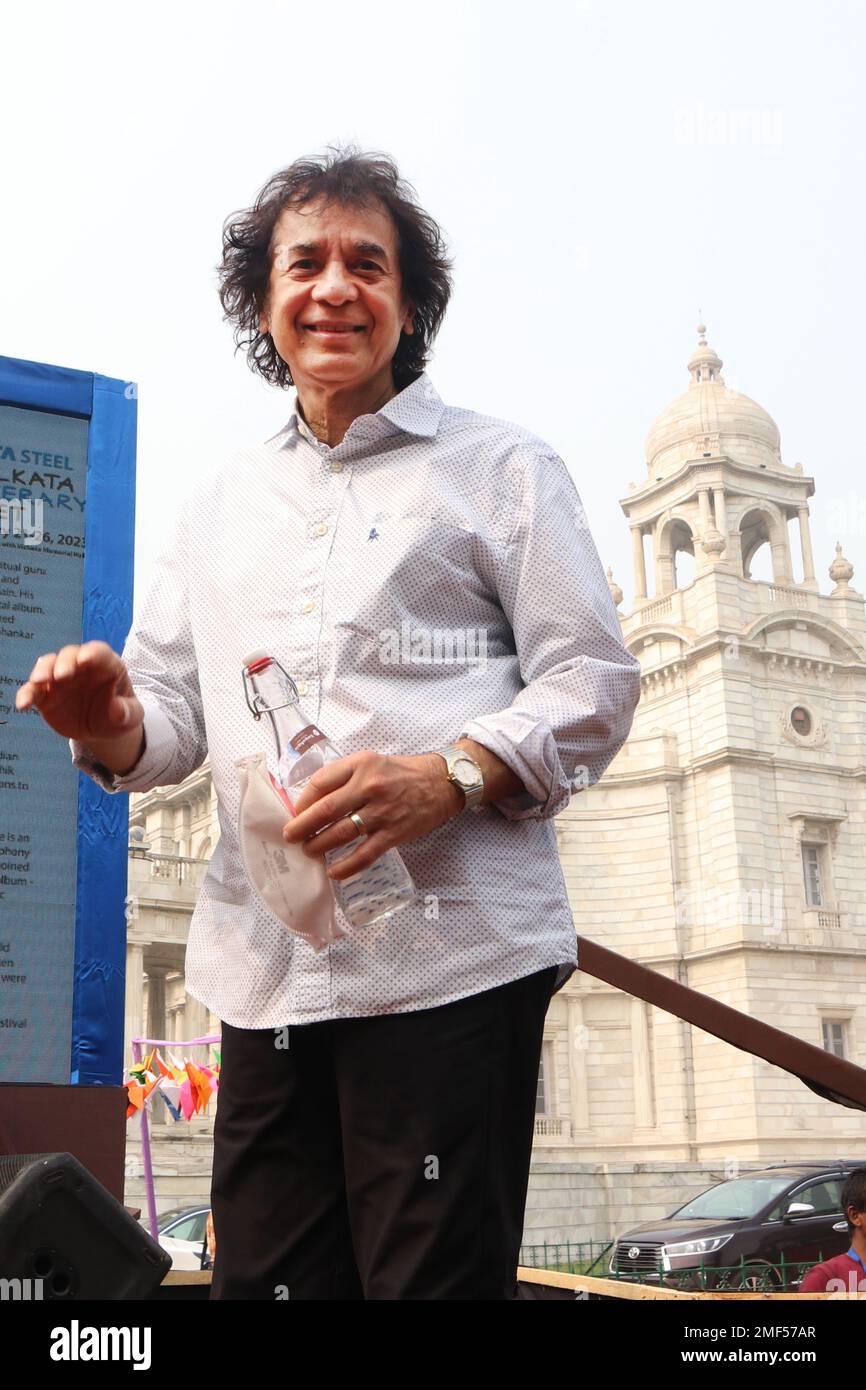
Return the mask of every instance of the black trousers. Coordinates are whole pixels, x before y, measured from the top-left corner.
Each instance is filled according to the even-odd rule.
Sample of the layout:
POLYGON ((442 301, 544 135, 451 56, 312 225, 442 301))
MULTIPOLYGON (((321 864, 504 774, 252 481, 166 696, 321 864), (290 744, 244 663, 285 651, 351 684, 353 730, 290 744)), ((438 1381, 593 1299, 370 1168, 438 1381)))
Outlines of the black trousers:
POLYGON ((223 1024, 220 1084, 216 1114, 212 1198, 216 1250, 211 1297, 217 1299, 510 1299, 516 1297, 516 1273, 527 1191, 543 1026, 557 971, 555 966, 443 1006, 413 1012, 324 1021, 285 1029, 246 1030, 223 1024))

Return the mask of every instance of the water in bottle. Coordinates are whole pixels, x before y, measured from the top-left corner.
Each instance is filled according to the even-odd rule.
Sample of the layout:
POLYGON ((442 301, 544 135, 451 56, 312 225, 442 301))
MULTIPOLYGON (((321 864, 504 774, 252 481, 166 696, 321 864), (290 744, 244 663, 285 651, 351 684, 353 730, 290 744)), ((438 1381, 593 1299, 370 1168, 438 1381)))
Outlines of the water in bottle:
MULTIPOLYGON (((320 729, 306 717, 300 707, 297 687, 279 663, 267 652, 257 651, 244 658, 244 686, 247 703, 256 718, 268 717, 276 743, 279 780, 293 806, 312 775, 326 763, 343 757, 320 729)), ((392 915, 415 900, 416 894, 412 880, 399 853, 392 847, 373 864, 344 880, 330 880, 337 900, 346 917, 354 926, 364 926, 392 915)), ((363 836, 358 834, 351 842, 328 852, 325 859, 329 866, 354 851, 363 836)))

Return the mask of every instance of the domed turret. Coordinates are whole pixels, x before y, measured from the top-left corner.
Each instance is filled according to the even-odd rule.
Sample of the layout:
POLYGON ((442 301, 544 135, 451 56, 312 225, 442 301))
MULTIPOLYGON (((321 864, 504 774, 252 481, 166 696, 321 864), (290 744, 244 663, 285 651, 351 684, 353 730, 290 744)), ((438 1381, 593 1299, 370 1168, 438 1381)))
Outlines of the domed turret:
POLYGON ((652 424, 646 440, 646 454, 649 476, 653 479, 670 476, 687 461, 724 455, 742 464, 775 468, 782 467, 779 430, 774 420, 756 401, 726 385, 721 372, 722 360, 707 343, 705 325, 699 324, 699 342, 688 364, 690 380, 687 390, 674 399, 652 424))

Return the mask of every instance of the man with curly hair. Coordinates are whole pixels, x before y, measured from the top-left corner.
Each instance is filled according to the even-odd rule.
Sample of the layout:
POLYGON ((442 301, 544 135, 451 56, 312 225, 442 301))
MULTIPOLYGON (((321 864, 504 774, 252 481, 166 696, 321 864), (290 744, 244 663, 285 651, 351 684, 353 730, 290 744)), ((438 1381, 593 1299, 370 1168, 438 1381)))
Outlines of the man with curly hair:
POLYGON ((235 453, 189 491, 121 658, 100 642, 42 655, 18 695, 70 741, 74 762, 111 792, 180 783, 209 756, 222 833, 193 914, 186 956, 186 989, 222 1019, 222 1065, 215 1127, 212 1202, 216 1250, 212 1298, 513 1299, 526 1200, 544 1019, 550 999, 577 967, 576 937, 557 851, 552 817, 602 774, 626 739, 639 693, 639 663, 624 647, 617 615, 572 477, 552 448, 524 427, 443 402, 427 371, 429 352, 448 303, 452 281, 440 231, 388 157, 335 149, 319 160, 299 160, 270 178, 252 206, 225 222, 220 301, 252 368, 277 388, 296 388, 287 425, 267 442, 235 453), (418 898, 386 921, 355 928, 320 953, 285 929, 253 894, 239 852, 236 760, 251 750, 239 679, 243 653, 263 647, 287 664, 311 717, 346 754, 314 774, 283 833, 314 856, 357 842, 328 872, 343 881, 399 845, 418 898))
POLYGON ((815 1265, 807 1271, 799 1287, 799 1293, 858 1294, 866 1293, 866 1168, 861 1167, 850 1172, 842 1189, 841 1204, 847 1220, 850 1245, 846 1252, 815 1265))

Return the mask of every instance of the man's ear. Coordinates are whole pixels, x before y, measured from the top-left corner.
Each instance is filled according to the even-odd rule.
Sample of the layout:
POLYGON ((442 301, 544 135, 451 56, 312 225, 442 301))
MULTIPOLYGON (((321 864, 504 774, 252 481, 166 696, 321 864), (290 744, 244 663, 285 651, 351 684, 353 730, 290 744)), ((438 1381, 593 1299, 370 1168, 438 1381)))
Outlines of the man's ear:
POLYGON ((269 333, 269 322, 267 314, 263 311, 261 311, 259 317, 259 330, 262 335, 269 333))
POLYGON ((401 326, 403 331, 409 334, 414 333, 414 316, 417 306, 409 300, 406 314, 401 326))

